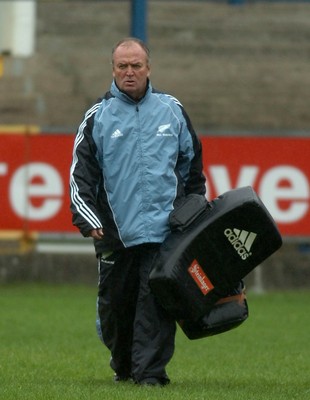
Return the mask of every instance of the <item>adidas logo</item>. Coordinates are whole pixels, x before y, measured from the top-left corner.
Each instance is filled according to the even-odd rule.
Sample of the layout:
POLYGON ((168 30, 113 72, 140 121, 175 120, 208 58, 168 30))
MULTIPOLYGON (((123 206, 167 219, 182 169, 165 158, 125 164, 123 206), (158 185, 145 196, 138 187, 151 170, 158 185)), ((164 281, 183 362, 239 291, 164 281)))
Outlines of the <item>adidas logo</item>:
POLYGON ((228 228, 229 229, 225 229, 224 234, 227 238, 238 254, 241 258, 242 260, 246 260, 252 254, 250 251, 257 234, 252 232, 249 232, 245 230, 236 229, 236 228, 232 230, 228 228))
POLYGON ((118 129, 117 129, 112 133, 111 138, 115 138, 123 136, 123 133, 118 129))

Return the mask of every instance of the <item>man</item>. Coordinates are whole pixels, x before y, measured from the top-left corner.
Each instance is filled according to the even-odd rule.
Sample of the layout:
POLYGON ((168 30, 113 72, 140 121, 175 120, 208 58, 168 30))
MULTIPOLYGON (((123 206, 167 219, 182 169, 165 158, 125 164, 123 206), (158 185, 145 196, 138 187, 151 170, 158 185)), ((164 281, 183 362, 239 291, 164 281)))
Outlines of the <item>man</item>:
POLYGON ((174 97, 154 90, 150 82, 150 61, 148 47, 141 41, 134 38, 125 38, 116 45, 112 52, 113 81, 110 90, 87 111, 76 135, 70 174, 71 206, 73 222, 84 236, 93 238, 98 259, 99 281, 97 308, 98 315, 97 327, 100 338, 111 352, 110 366, 115 372, 114 381, 125 381, 132 378, 136 384, 158 385, 163 386, 170 382, 165 369, 174 352, 175 322, 159 305, 150 290, 148 280, 151 266, 160 245, 170 232, 168 218, 177 201, 190 193, 205 194, 205 178, 202 171, 201 145, 181 104, 174 97))

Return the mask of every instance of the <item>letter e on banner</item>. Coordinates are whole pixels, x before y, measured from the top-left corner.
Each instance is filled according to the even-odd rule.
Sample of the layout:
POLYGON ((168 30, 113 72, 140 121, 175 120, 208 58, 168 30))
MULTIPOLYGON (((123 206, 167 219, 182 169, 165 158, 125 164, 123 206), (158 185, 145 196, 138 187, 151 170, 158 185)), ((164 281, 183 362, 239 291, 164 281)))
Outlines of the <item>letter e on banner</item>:
POLYGON ((274 218, 280 223, 294 223, 305 217, 309 208, 309 199, 310 195, 308 182, 306 177, 300 169, 290 166, 279 166, 273 168, 266 172, 261 181, 259 191, 262 200, 274 218))
POLYGON ((210 136, 202 138, 204 169, 207 179, 207 196, 210 201, 226 191, 239 187, 251 185, 257 193, 276 222, 282 235, 302 237, 308 237, 310 233, 310 165, 309 161, 310 147, 310 137, 258 137, 254 135, 246 137, 234 136, 224 137, 210 136))
POLYGON ((30 220, 43 221, 54 217, 60 209, 62 205, 62 197, 64 193, 63 182, 57 171, 52 165, 38 162, 34 162, 22 166, 16 170, 12 178, 9 189, 9 194, 12 208, 17 215, 22 218, 26 218, 30 220))

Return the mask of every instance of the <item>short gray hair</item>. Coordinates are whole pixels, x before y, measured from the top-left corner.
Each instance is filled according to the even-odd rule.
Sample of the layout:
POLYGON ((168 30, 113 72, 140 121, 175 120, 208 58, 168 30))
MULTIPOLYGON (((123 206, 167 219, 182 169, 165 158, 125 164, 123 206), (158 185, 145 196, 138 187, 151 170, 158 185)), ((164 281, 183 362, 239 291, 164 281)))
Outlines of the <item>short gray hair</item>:
POLYGON ((150 61, 150 51, 148 47, 145 43, 145 42, 137 38, 133 37, 126 37, 117 42, 113 48, 112 49, 112 63, 113 65, 113 60, 114 54, 117 48, 122 45, 126 43, 135 43, 137 44, 145 51, 147 59, 147 63, 151 62, 150 61))

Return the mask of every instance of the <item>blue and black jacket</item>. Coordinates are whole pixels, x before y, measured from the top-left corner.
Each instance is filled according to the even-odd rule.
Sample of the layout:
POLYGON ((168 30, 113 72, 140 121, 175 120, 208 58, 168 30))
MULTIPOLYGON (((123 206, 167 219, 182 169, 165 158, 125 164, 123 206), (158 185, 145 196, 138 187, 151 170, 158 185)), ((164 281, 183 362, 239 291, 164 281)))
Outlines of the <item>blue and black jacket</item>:
POLYGON ((144 243, 161 243, 169 233, 168 217, 178 199, 190 193, 205 194, 205 179, 202 169, 202 153, 201 144, 184 109, 178 100, 167 94, 153 90, 150 81, 145 95, 138 103, 119 90, 113 81, 110 91, 87 111, 76 135, 73 152, 73 158, 70 174, 71 208, 74 223, 84 236, 88 236, 90 230, 103 227, 105 235, 102 241, 95 241, 96 253, 123 247, 129 247, 144 243))

